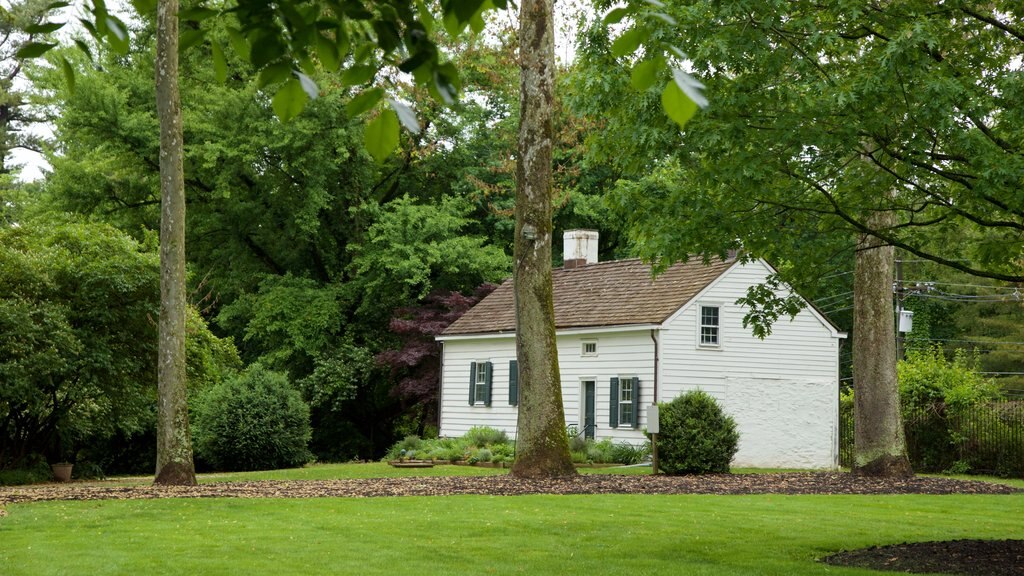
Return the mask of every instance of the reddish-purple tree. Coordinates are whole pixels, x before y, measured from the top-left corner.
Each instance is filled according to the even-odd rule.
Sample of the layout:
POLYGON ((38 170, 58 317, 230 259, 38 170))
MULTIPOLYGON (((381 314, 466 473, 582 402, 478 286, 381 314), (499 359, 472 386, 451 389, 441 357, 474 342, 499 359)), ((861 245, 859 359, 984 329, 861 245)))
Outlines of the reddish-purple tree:
POLYGON ((418 434, 422 436, 426 425, 437 421, 437 405, 440 379, 441 347, 434 338, 496 288, 496 284, 484 283, 475 289, 470 296, 456 291, 436 291, 431 293, 418 305, 398 309, 390 322, 390 330, 399 337, 402 343, 400 348, 379 353, 376 357, 377 362, 391 367, 391 376, 396 383, 391 392, 401 400, 405 411, 419 410, 418 434))

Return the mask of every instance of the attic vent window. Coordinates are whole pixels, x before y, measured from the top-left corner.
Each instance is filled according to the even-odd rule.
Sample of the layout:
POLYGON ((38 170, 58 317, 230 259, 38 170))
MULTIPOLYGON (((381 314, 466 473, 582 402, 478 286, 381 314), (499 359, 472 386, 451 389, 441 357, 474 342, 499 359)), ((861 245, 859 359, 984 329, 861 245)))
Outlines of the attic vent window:
POLYGON ((597 341, 584 341, 582 344, 581 356, 597 356, 597 341))

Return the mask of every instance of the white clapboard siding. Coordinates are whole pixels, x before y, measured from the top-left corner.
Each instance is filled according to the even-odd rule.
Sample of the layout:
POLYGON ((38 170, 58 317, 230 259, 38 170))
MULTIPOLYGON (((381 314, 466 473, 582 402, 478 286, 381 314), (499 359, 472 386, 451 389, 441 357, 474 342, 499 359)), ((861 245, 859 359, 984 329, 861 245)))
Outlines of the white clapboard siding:
POLYGON ((770 271, 759 262, 735 266, 684 307, 668 322, 661 334, 661 400, 668 400, 688 390, 701 389, 714 396, 736 420, 740 434, 740 446, 732 465, 813 468, 831 468, 837 465, 838 393, 838 339, 832 329, 821 322, 810 309, 804 309, 792 320, 787 317, 780 318, 772 328, 772 334, 760 341, 741 323, 747 309, 735 304, 749 286, 763 282, 770 271), (717 349, 698 346, 699 309, 702 304, 720 306, 720 345, 717 349))
MULTIPOLYGON (((735 303, 751 285, 762 283, 771 271, 764 263, 757 261, 732 267, 655 330, 658 343, 658 401, 668 401, 688 390, 701 389, 714 396, 736 421, 740 434, 740 448, 733 461, 734 466, 813 468, 834 468, 838 460, 838 349, 841 336, 808 308, 791 320, 787 316, 777 321, 768 337, 759 341, 741 322, 746 310, 735 303), (720 347, 706 348, 698 346, 698 313, 701 304, 720 307, 720 347)), ((624 330, 599 328, 586 332, 575 330, 557 335, 566 424, 583 430, 582 387, 585 380, 596 381, 595 438, 638 444, 645 440, 646 409, 654 399, 655 346, 650 327, 624 330), (609 427, 610 379, 636 376, 640 381, 639 428, 609 427), (597 355, 585 356, 581 348, 584 341, 597 342, 597 355)), ((517 407, 508 405, 509 361, 516 357, 512 335, 492 336, 449 338, 444 341, 440 435, 448 437, 460 436, 473 426, 492 426, 516 437, 517 407), (470 369, 471 362, 493 362, 492 406, 468 405, 470 369)))
MULTIPOLYGON (((593 333, 585 335, 559 335, 557 341, 566 425, 583 429, 582 388, 584 380, 594 380, 596 384, 595 418, 597 439, 608 438, 641 442, 644 438, 641 429, 609 429, 610 381, 611 377, 636 377, 640 379, 640 406, 650 405, 653 397, 653 344, 649 329, 631 332, 593 333), (583 356, 582 341, 597 342, 597 356, 583 356)), ((508 404, 509 361, 515 358, 514 337, 465 339, 448 340, 444 344, 444 359, 440 435, 447 437, 460 436, 473 426, 489 426, 503 430, 514 438, 517 431, 517 409, 508 404), (488 408, 479 403, 473 406, 468 405, 470 367, 472 362, 493 362, 492 405, 488 408)))

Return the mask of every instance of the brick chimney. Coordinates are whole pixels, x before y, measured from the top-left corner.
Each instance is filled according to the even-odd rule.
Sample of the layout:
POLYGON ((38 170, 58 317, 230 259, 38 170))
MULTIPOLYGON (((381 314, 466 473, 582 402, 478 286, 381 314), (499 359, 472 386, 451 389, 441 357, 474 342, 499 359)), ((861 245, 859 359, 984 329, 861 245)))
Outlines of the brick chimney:
POLYGON ((563 233, 563 253, 564 269, 571 269, 590 264, 598 263, 598 243, 599 235, 597 230, 568 230, 563 233))

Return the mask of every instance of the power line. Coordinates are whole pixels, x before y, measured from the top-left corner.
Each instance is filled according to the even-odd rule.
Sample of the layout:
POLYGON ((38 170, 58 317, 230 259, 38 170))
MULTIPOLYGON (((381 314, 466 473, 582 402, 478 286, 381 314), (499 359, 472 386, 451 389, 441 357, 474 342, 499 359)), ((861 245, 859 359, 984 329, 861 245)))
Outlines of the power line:
POLYGON ((993 345, 1024 345, 1024 341, 998 341, 976 340, 951 339, 933 338, 928 338, 908 337, 907 340, 909 344, 915 341, 946 342, 967 343, 993 345))
POLYGON ((1014 286, 998 286, 975 284, 958 283, 938 281, 928 280, 903 280, 904 284, 913 284, 929 286, 937 285, 944 286, 982 288, 996 290, 1018 291, 1020 287, 1014 286))

